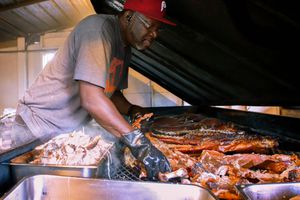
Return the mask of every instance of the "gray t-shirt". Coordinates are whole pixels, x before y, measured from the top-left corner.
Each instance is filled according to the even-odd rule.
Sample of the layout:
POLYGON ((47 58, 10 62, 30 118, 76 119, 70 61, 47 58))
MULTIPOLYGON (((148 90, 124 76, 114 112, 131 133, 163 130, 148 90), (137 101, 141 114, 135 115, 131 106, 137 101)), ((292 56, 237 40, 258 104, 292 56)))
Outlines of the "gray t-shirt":
POLYGON ((115 90, 119 90, 127 88, 128 72, 128 66, 130 61, 131 53, 130 47, 126 47, 122 39, 118 18, 111 15, 91 15, 80 22, 70 34, 62 48, 60 48, 51 62, 47 64, 43 71, 39 75, 35 81, 26 92, 24 96, 19 102, 17 112, 23 119, 34 135, 39 137, 48 134, 67 132, 72 131, 90 120, 89 113, 80 105, 79 84, 78 79, 105 88, 105 92, 108 97, 111 97, 115 90))

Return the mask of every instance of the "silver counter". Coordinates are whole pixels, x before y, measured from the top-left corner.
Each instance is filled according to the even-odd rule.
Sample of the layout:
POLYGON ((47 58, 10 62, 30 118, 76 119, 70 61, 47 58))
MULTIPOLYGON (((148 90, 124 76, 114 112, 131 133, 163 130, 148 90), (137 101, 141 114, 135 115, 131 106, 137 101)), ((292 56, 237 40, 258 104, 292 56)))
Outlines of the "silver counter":
POLYGON ((46 200, 55 199, 66 200, 64 199, 81 200, 92 200, 96 199, 119 200, 177 200, 215 200, 216 198, 207 190, 201 187, 193 185, 189 185, 162 183, 127 181, 120 181, 101 179, 71 177, 47 175, 37 175, 22 179, 14 188, 13 188, 0 199, 3 200, 16 200, 14 199, 22 200, 41 199, 46 200))
POLYGON ((299 195, 300 195, 300 182, 296 182, 298 183, 278 183, 262 184, 258 184, 240 185, 236 186, 241 195, 241 197, 245 200, 288 200, 293 197, 299 195))

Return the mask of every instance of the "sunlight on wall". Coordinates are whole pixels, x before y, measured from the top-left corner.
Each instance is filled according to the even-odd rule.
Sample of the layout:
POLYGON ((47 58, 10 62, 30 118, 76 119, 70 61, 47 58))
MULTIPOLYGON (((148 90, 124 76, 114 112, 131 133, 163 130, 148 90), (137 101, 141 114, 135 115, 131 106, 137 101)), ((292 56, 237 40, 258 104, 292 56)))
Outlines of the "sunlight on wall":
POLYGON ((42 59, 43 69, 45 67, 48 62, 52 60, 56 52, 48 52, 44 54, 42 59))
POLYGON ((145 107, 155 107, 178 106, 188 106, 189 104, 170 92, 154 82, 149 79, 138 72, 130 68, 129 71, 128 84, 128 88, 122 91, 124 95, 131 103, 136 104, 145 107))
POLYGON ((233 105, 229 106, 213 106, 211 107, 216 107, 228 109, 238 110, 252 112, 268 114, 276 115, 280 115, 281 113, 281 109, 280 107, 272 106, 254 106, 236 105, 233 105))

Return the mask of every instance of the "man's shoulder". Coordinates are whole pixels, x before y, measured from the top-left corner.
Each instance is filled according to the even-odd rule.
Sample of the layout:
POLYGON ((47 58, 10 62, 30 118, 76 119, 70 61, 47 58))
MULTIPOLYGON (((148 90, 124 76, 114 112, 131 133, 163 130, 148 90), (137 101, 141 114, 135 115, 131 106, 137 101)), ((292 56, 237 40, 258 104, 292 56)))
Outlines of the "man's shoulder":
POLYGON ((116 28, 117 26, 117 17, 112 15, 97 14, 93 14, 93 15, 88 16, 80 21, 75 28, 73 32, 77 33, 96 32, 94 33, 110 32, 116 28))
POLYGON ((80 21, 79 25, 85 24, 89 25, 87 24, 96 25, 94 24, 100 25, 106 23, 104 22, 109 22, 113 23, 115 20, 115 16, 111 15, 101 14, 93 14, 91 15, 90 15, 86 17, 80 21))

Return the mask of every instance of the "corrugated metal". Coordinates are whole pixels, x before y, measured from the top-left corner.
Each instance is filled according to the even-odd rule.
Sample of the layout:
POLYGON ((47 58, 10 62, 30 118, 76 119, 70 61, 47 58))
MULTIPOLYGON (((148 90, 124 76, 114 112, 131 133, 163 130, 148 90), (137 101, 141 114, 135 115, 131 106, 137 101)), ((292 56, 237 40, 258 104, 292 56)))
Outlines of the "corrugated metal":
POLYGON ((89 0, 20 0, 0 0, 0 42, 11 40, 15 40, 19 36, 25 37, 29 35, 36 34, 40 34, 54 30, 58 30, 71 27, 78 23, 81 19, 95 12, 89 0))
MULTIPOLYGON (((167 0, 167 16, 172 20, 177 23, 177 27, 167 26, 150 49, 143 52, 133 51, 132 67, 144 75, 192 105, 228 105, 287 106, 295 106, 300 105, 300 84, 297 69, 300 65, 299 55, 300 37, 300 26, 299 15, 295 1, 276 1, 254 0, 237 1, 233 0, 167 0)), ((96 0, 91 0, 97 12, 107 12, 108 9, 96 0)), ((123 2, 123 0, 105 0, 108 6, 116 10, 112 4, 123 2)))

